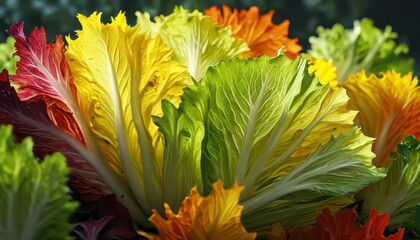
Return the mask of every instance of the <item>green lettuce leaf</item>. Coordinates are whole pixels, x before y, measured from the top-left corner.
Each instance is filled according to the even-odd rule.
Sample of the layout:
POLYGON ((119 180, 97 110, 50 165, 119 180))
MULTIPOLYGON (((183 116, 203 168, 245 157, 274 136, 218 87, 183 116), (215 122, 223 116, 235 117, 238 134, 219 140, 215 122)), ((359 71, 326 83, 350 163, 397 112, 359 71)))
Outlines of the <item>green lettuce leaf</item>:
POLYGON ((365 212, 370 210, 370 208, 375 208, 380 213, 387 213, 391 218, 390 222, 388 226, 393 227, 398 227, 409 218, 416 217, 414 213, 419 203, 420 205, 420 142, 412 135, 408 135, 401 143, 397 145, 397 151, 396 158, 391 165, 387 176, 382 180, 374 184, 361 193, 364 201, 363 204, 363 208, 365 212))
POLYGON ((0 126, 0 201, 1 205, 0 218, 0 239, 23 239, 28 240, 35 239, 70 239, 69 234, 73 227, 69 222, 70 216, 78 206, 77 202, 72 202, 69 189, 66 184, 68 179, 69 169, 67 168, 65 159, 63 155, 58 153, 45 157, 44 161, 39 163, 32 151, 33 143, 31 138, 26 138, 20 143, 15 143, 12 133, 12 126, 0 126))
POLYGON ((377 181, 385 176, 384 170, 375 168, 371 162, 374 156, 371 151, 372 139, 363 135, 359 129, 353 126, 353 120, 356 113, 347 109, 348 98, 343 89, 332 90, 327 86, 322 86, 314 76, 308 74, 306 60, 300 59, 293 61, 282 55, 276 58, 265 57, 245 60, 233 59, 211 68, 203 79, 183 94, 181 106, 188 104, 196 108, 194 115, 204 122, 205 134, 202 143, 201 167, 203 182, 203 192, 208 195, 212 183, 221 178, 226 188, 231 187, 235 180, 246 187, 240 198, 240 204, 244 206, 242 220, 248 231, 261 231, 272 223, 279 222, 283 225, 301 226, 313 223, 316 217, 325 207, 337 208, 352 203, 351 195, 370 183, 377 181))
POLYGON ((322 27, 317 27, 318 37, 313 36, 308 39, 312 47, 307 53, 313 57, 328 60, 332 60, 337 69, 337 80, 341 82, 345 81, 350 75, 358 72, 364 69, 367 75, 376 74, 392 69, 398 72, 405 73, 412 71, 413 65, 413 59, 406 57, 409 50, 407 45, 403 44, 398 44, 394 41, 398 37, 397 33, 393 32, 391 26, 387 26, 383 31, 373 25, 373 21, 368 19, 363 19, 360 21, 355 21, 352 29, 346 29, 340 24, 336 24, 330 29, 326 29, 322 27))
POLYGON ((143 28, 148 31, 153 35, 160 33, 164 42, 174 50, 174 60, 175 60, 187 66, 190 73, 198 82, 205 74, 209 66, 215 65, 223 60, 227 60, 240 54, 248 50, 247 44, 240 40, 235 39, 232 34, 230 29, 222 29, 208 17, 197 10, 191 12, 179 6, 175 8, 173 13, 167 16, 159 16, 155 18, 155 23, 151 22, 148 14, 137 12, 137 20, 143 28))
POLYGON ((178 209, 185 197, 189 195, 192 187, 196 186, 199 191, 202 191, 201 166, 201 146, 204 135, 204 126, 202 118, 197 112, 196 108, 190 102, 186 102, 178 109, 167 100, 162 100, 162 109, 165 114, 160 118, 155 116, 154 121, 164 135, 164 159, 162 169, 162 189, 164 202, 168 203, 174 211, 178 209))
POLYGON ((0 71, 4 69, 6 69, 9 73, 10 74, 15 74, 16 72, 16 62, 18 61, 19 57, 13 55, 15 51, 14 42, 15 44, 15 39, 12 37, 8 37, 4 43, 0 43, 0 71))

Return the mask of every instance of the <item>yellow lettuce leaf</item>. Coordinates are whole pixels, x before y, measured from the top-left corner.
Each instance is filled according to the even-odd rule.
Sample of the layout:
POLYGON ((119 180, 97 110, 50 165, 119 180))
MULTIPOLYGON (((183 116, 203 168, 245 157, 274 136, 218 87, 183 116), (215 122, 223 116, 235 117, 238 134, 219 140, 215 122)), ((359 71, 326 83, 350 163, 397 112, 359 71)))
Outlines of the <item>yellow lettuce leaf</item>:
POLYGON ((163 147, 161 135, 152 120, 152 116, 162 116, 161 100, 166 99, 177 106, 180 101, 179 97, 182 93, 182 89, 190 83, 191 79, 185 67, 178 63, 171 61, 172 50, 168 49, 159 36, 151 37, 147 32, 142 30, 139 24, 132 27, 127 24, 125 15, 120 13, 108 24, 101 24, 101 13, 95 13, 88 17, 77 15, 83 29, 76 32, 78 37, 74 40, 67 38, 69 46, 65 56, 69 59, 70 68, 74 74, 74 81, 80 98, 79 107, 84 116, 85 121, 89 123, 97 144, 107 163, 129 186, 139 204, 147 216, 151 213, 151 208, 159 208, 163 201, 161 194, 163 147))

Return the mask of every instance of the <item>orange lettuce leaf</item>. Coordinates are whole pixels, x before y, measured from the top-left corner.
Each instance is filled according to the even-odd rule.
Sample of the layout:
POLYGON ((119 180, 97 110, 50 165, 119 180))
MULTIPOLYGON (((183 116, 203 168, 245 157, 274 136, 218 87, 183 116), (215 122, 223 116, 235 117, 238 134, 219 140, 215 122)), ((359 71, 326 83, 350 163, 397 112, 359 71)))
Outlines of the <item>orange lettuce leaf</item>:
POLYGON ((374 162, 376 166, 388 166, 391 160, 390 153, 396 150, 396 145, 407 135, 412 134, 419 138, 420 136, 420 89, 417 85, 419 80, 410 73, 406 75, 402 75, 394 71, 384 72, 380 78, 374 75, 366 76, 364 70, 360 73, 353 75, 341 85, 346 89, 350 98, 349 105, 351 109, 360 111, 355 121, 360 125, 364 135, 376 138, 373 147, 373 151, 376 155, 374 162))
POLYGON ((286 20, 278 25, 272 23, 272 18, 274 14, 274 9, 263 15, 259 15, 259 7, 253 6, 248 10, 231 9, 224 4, 221 10, 219 7, 214 6, 204 11, 205 14, 224 28, 231 27, 234 37, 245 41, 248 45, 250 49, 249 51, 244 53, 242 57, 258 57, 262 55, 277 56, 279 51, 284 46, 283 53, 292 59, 295 59, 302 48, 298 43, 298 38, 290 39, 288 36, 288 32, 290 21, 286 20))
POLYGON ((322 239, 358 240, 362 239, 377 240, 387 239, 388 240, 401 240, 406 229, 401 229, 396 233, 385 238, 383 234, 389 220, 388 214, 378 215, 374 209, 371 210, 370 215, 363 226, 357 226, 356 223, 358 216, 355 209, 342 209, 333 215, 327 207, 318 218, 315 226, 305 228, 297 229, 290 231, 290 239, 296 239, 315 240, 322 239))
POLYGON ((149 239, 204 239, 255 239, 257 233, 248 233, 241 223, 241 212, 243 207, 238 205, 239 197, 244 188, 239 186, 237 182, 234 183, 231 189, 224 189, 222 181, 220 180, 212 185, 212 193, 206 197, 201 197, 196 188, 192 189, 190 194, 183 202, 179 210, 178 214, 174 214, 170 209, 169 205, 165 204, 165 211, 168 219, 164 219, 155 209, 149 220, 156 226, 160 236, 155 236, 146 233, 140 232, 141 234, 149 239))

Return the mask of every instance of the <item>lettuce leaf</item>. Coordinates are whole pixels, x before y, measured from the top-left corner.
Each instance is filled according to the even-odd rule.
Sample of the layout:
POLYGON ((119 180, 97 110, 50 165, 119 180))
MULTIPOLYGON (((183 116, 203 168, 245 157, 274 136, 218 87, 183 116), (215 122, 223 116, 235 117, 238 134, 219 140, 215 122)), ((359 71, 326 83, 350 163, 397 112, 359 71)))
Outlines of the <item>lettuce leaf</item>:
POLYGON ((183 200, 190 192, 192 187, 196 187, 201 193, 203 188, 201 173, 201 155, 202 151, 201 146, 204 135, 204 124, 203 119, 197 112, 195 106, 190 102, 186 102, 176 109, 176 107, 166 100, 161 102, 164 114, 163 118, 155 117, 154 120, 159 129, 164 134, 164 163, 162 167, 162 177, 163 195, 165 202, 169 204, 174 211, 177 210, 183 200))
POLYGON ((66 157, 67 165, 71 170, 69 185, 80 193, 79 194, 86 200, 93 200, 103 195, 111 194, 110 188, 103 182, 103 180, 86 158, 92 159, 91 155, 86 156, 84 146, 78 141, 72 138, 56 127, 47 114, 47 109, 46 105, 43 101, 33 102, 20 100, 15 90, 9 83, 9 77, 6 71, 0 77, 0 124, 12 124, 14 135, 19 142, 29 135, 35 143, 33 150, 36 156, 40 158, 58 151, 62 153, 66 157))
POLYGON ((247 44, 240 40, 234 38, 230 29, 222 29, 208 17, 196 10, 191 13, 180 6, 175 8, 173 13, 167 16, 159 16, 155 18, 155 23, 151 22, 147 13, 136 12, 138 22, 153 34, 159 33, 166 44, 174 50, 174 59, 188 67, 188 70, 195 80, 199 81, 205 74, 209 66, 215 65, 223 60, 227 60, 240 54, 248 50, 247 44))
POLYGON ((391 218, 389 225, 392 229, 401 226, 401 223, 407 221, 416 210, 418 204, 420 204, 420 142, 412 135, 408 135, 402 142, 397 145, 397 154, 389 169, 388 175, 382 180, 372 185, 361 193, 363 200, 363 209, 368 212, 370 208, 374 208, 380 213, 387 213, 391 218))
MULTIPOLYGON (((137 25, 132 27, 127 24, 125 16, 121 13, 108 24, 101 24, 101 14, 93 13, 90 17, 78 16, 83 29, 78 31, 76 39, 67 38, 68 47, 64 47, 64 41, 58 36, 53 43, 46 43, 44 28, 35 29, 26 37, 23 31, 23 23, 14 24, 8 32, 16 37, 17 54, 21 57, 18 73, 11 79, 20 86, 18 96, 10 86, 10 80, 6 73, 2 73, 2 101, 0 105, 0 118, 2 122, 16 125, 16 132, 33 135, 40 156, 55 148, 67 156, 77 181, 76 186, 103 186, 95 197, 111 192, 129 209, 134 221, 145 226, 152 226, 148 221, 152 208, 164 210, 162 204, 169 193, 163 194, 162 175, 164 147, 162 134, 153 122, 152 116, 162 116, 161 100, 165 99, 178 107, 183 88, 192 82, 186 67, 171 60, 173 52, 167 47, 159 36, 153 38, 137 25)), ((83 193, 89 189, 75 188, 83 193)), ((193 182, 189 189, 197 183, 193 182)), ((93 197, 85 200, 95 200, 93 197)))
POLYGON ((219 179, 223 180, 225 187, 230 187, 236 180, 245 187, 240 203, 244 206, 243 221, 249 231, 260 230, 275 222, 295 226, 303 226, 314 222, 315 218, 326 206, 344 206, 352 202, 352 198, 346 195, 355 193, 365 186, 384 177, 384 171, 373 166, 371 161, 375 155, 371 151, 372 139, 364 136, 359 129, 353 126, 353 120, 356 113, 347 109, 348 98, 343 89, 332 90, 327 86, 322 86, 316 78, 308 73, 306 60, 300 59, 293 61, 283 55, 276 58, 263 57, 259 59, 240 60, 236 59, 221 63, 210 69, 207 75, 196 85, 184 93, 180 109, 185 104, 193 105, 196 109, 194 114, 204 121, 205 133, 202 146, 202 166, 203 190, 205 194, 209 193, 211 185, 219 179), (302 210, 299 214, 306 217, 289 217, 296 214, 290 204, 302 210))
POLYGON ((16 54, 20 59, 17 65, 17 71, 15 75, 12 75, 12 82, 19 86, 18 96, 23 101, 32 101, 36 102, 42 99, 46 103, 48 113, 53 123, 71 136, 77 139, 84 144, 85 142, 85 137, 80 128, 85 126, 80 124, 80 115, 76 108, 78 99, 75 93, 75 87, 73 83, 73 78, 64 54, 65 49, 63 40, 61 36, 56 36, 54 43, 47 43, 46 36, 44 28, 36 28, 26 37, 23 31, 24 25, 22 21, 11 26, 8 31, 15 39, 16 54))
POLYGON ((372 150, 375 154, 374 165, 380 167, 388 167, 393 158, 390 154, 393 150, 395 153, 397 144, 403 140, 409 134, 420 137, 420 98, 420 88, 418 85, 418 79, 411 73, 403 75, 394 71, 389 71, 382 73, 380 78, 374 75, 366 76, 363 70, 360 73, 354 74, 347 79, 341 86, 346 89, 347 94, 350 98, 349 104, 349 108, 359 112, 356 119, 357 125, 360 126, 364 134, 375 139, 372 150))
MULTIPOLYGON (((147 219, 153 209, 157 209, 162 212, 165 199, 162 170, 166 166, 163 158, 164 152, 163 138, 157 127, 152 120, 152 116, 162 116, 161 100, 165 99, 177 106, 184 87, 191 84, 191 78, 184 66, 171 60, 173 52, 165 44, 160 36, 152 37, 146 32, 141 29, 139 24, 131 27, 127 24, 125 15, 120 13, 108 24, 101 24, 101 13, 94 13, 89 17, 78 15, 83 30, 77 31, 77 39, 66 38, 69 44, 66 54, 71 69, 74 75, 74 83, 77 88, 80 99, 78 107, 83 116, 84 121, 89 123, 95 143, 100 150, 102 157, 101 165, 109 166, 112 170, 114 176, 121 180, 126 189, 123 193, 115 195, 123 202, 128 198, 135 206, 125 205, 132 214, 134 220, 146 226, 150 225, 147 219)), ((119 186, 113 181, 115 185, 110 187, 114 191, 121 191, 119 186)))
POLYGON ((0 239, 70 239, 69 234, 73 227, 69 222, 70 216, 78 206, 77 202, 71 202, 70 190, 66 185, 68 178, 69 170, 66 166, 64 155, 57 153, 47 156, 40 164, 32 152, 33 144, 31 138, 26 138, 20 143, 16 143, 13 137, 11 126, 0 126, 0 200, 2 207, 2 211, 0 211, 0 239))
POLYGON ((393 32, 391 27, 387 26, 383 31, 373 25, 373 21, 365 18, 360 21, 354 21, 353 29, 346 29, 340 24, 336 24, 330 29, 326 29, 322 27, 317 27, 318 36, 313 36, 308 39, 312 47, 307 53, 313 57, 328 60, 332 60, 337 69, 337 80, 341 82, 345 81, 350 75, 358 72, 364 69, 368 75, 372 74, 377 74, 392 69, 401 73, 407 73, 413 70, 413 59, 407 57, 408 50, 408 46, 404 44, 398 44, 394 41, 398 37, 397 33, 393 32))
POLYGON ((43 28, 35 29, 27 38, 23 31, 23 23, 19 23, 12 26, 8 32, 17 36, 16 45, 17 50, 16 54, 21 58, 18 65, 20 70, 13 77, 14 81, 19 84, 19 91, 22 85, 27 89, 18 96, 15 89, 11 87, 12 82, 6 70, 0 76, 1 83, 0 124, 14 124, 15 133, 19 137, 30 135, 36 141, 34 152, 41 157, 52 152, 60 151, 67 157, 68 166, 72 168, 70 183, 86 200, 94 200, 102 195, 109 194, 111 189, 135 216, 143 216, 140 208, 136 203, 128 187, 118 175, 113 172, 103 159, 103 156, 93 138, 88 122, 84 120, 78 106, 82 102, 77 96, 72 78, 64 53, 65 49, 61 38, 57 37, 56 42, 50 44, 46 42, 45 32, 43 28))

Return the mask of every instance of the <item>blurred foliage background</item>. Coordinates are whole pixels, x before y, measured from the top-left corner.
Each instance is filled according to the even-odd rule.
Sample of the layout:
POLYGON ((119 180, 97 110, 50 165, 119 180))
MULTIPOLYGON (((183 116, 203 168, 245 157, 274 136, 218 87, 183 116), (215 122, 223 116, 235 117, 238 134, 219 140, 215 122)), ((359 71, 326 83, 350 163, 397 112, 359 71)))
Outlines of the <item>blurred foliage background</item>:
POLYGON ((94 11, 103 12, 103 21, 107 22, 110 17, 116 15, 120 10, 124 11, 131 24, 135 24, 135 10, 146 11, 153 16, 171 13, 175 5, 181 5, 186 8, 203 10, 213 5, 220 6, 224 4, 241 9, 255 5, 260 7, 260 12, 264 13, 271 9, 276 10, 273 22, 278 23, 287 18, 291 21, 289 36, 299 38, 299 42, 306 50, 308 46, 308 37, 316 34, 316 26, 330 27, 335 23, 341 23, 350 29, 354 20, 366 17, 373 19, 376 25, 382 29, 387 25, 391 25, 399 35, 399 42, 408 44, 410 48, 410 56, 414 57, 416 61, 416 75, 420 74, 420 13, 420 1, 412 0, 401 0, 397 1, 387 0, 217 0, 211 1, 189 0, 85 0, 0 0, 0 42, 5 42, 7 35, 6 31, 14 22, 24 21, 27 33, 36 26, 45 26, 49 41, 53 39, 54 35, 73 35, 75 30, 81 28, 75 16, 78 12, 87 16, 94 11))

